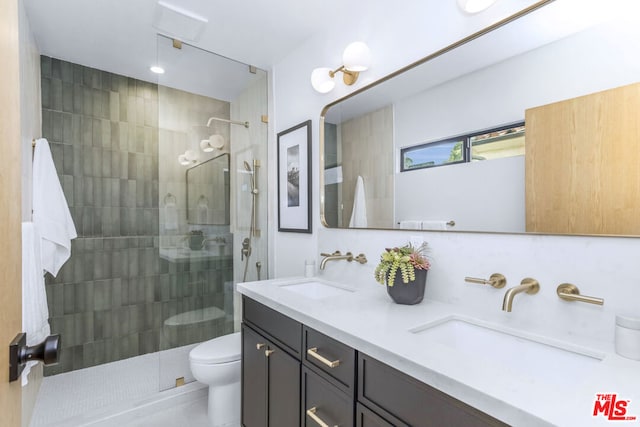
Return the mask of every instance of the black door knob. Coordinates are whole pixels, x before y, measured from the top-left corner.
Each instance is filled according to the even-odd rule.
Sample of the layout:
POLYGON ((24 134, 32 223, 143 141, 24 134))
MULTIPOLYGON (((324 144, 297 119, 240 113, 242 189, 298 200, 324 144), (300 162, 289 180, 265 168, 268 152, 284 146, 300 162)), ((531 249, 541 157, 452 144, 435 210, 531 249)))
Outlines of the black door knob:
POLYGON ((42 361, 45 366, 47 366, 58 363, 59 359, 59 355, 61 348, 61 339, 59 334, 48 336, 45 340, 40 343, 30 347, 28 346, 24 346, 19 357, 19 362, 24 363, 35 360, 38 361, 42 361))
POLYGON ((53 365, 58 363, 61 350, 61 338, 59 334, 49 336, 40 343, 33 346, 26 346, 26 333, 19 333, 10 344, 10 382, 18 379, 23 370, 26 363, 30 361, 39 361, 43 362, 45 366, 53 365))

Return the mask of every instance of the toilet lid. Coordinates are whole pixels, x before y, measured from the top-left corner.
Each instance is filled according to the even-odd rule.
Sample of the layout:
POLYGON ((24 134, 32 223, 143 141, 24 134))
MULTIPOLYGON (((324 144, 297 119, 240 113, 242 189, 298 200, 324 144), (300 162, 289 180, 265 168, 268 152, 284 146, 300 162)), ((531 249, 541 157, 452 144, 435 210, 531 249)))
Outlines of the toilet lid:
POLYGON ((189 356, 190 361, 207 364, 213 364, 237 361, 241 359, 241 337, 239 332, 223 336, 201 343, 190 351, 189 356))

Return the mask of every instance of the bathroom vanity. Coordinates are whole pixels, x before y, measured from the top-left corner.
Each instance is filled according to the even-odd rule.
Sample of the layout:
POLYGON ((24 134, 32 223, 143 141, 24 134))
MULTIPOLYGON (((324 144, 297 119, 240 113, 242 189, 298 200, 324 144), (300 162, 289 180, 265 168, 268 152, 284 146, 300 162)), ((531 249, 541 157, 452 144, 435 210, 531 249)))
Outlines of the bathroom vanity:
POLYGON ((613 393, 630 402, 628 416, 637 416, 640 402, 638 362, 623 358, 585 338, 549 336, 509 328, 509 317, 497 309, 482 313, 427 299, 414 307, 394 304, 380 285, 349 285, 316 279, 291 278, 238 284, 237 289, 243 296, 243 426, 350 426, 507 425, 530 426, 597 425, 608 422, 602 411, 593 414, 598 394, 613 393))
POLYGON ((366 426, 444 425, 453 426, 501 426, 506 424, 379 361, 245 296, 243 304, 242 349, 243 423, 244 427, 263 426, 313 426, 317 425, 366 426))

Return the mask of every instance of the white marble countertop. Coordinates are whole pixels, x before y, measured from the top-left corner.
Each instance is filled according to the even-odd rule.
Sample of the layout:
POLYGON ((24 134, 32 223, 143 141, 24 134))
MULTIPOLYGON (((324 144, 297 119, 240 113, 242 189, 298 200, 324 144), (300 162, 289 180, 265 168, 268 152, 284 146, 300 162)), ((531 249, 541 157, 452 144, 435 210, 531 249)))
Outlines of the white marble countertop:
POLYGON ((453 317, 505 331, 510 331, 504 314, 497 309, 495 315, 476 313, 467 308, 463 312, 455 306, 425 299, 422 303, 412 306, 395 304, 388 296, 384 287, 376 284, 352 286, 330 282, 318 278, 308 279, 298 277, 237 284, 237 289, 240 293, 371 356, 511 425, 520 426, 542 426, 546 425, 573 426, 612 425, 603 413, 593 414, 597 394, 617 394, 618 401, 627 401, 627 417, 636 417, 635 421, 628 419, 617 424, 636 425, 640 423, 640 362, 621 357, 600 342, 577 338, 570 335, 551 338, 542 334, 518 330, 512 332, 534 341, 566 349, 597 358, 586 370, 572 369, 571 357, 561 363, 542 361, 540 366, 532 366, 523 359, 521 366, 512 360, 500 362, 499 354, 490 354, 500 350, 479 345, 473 353, 459 351, 414 332, 422 326, 453 317), (312 280, 348 290, 335 295, 318 293, 313 297, 303 295, 286 286, 312 280))

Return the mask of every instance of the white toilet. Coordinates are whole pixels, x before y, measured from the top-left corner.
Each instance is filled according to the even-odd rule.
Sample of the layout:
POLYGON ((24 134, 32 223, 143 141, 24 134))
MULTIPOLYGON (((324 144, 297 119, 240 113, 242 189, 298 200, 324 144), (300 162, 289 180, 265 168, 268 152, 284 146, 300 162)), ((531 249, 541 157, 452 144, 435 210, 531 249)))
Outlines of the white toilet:
POLYGON ((210 427, 235 426, 240 426, 241 400, 241 336, 239 332, 219 337, 202 343, 190 351, 189 356, 191 371, 195 379, 209 386, 208 397, 208 415, 210 427))

